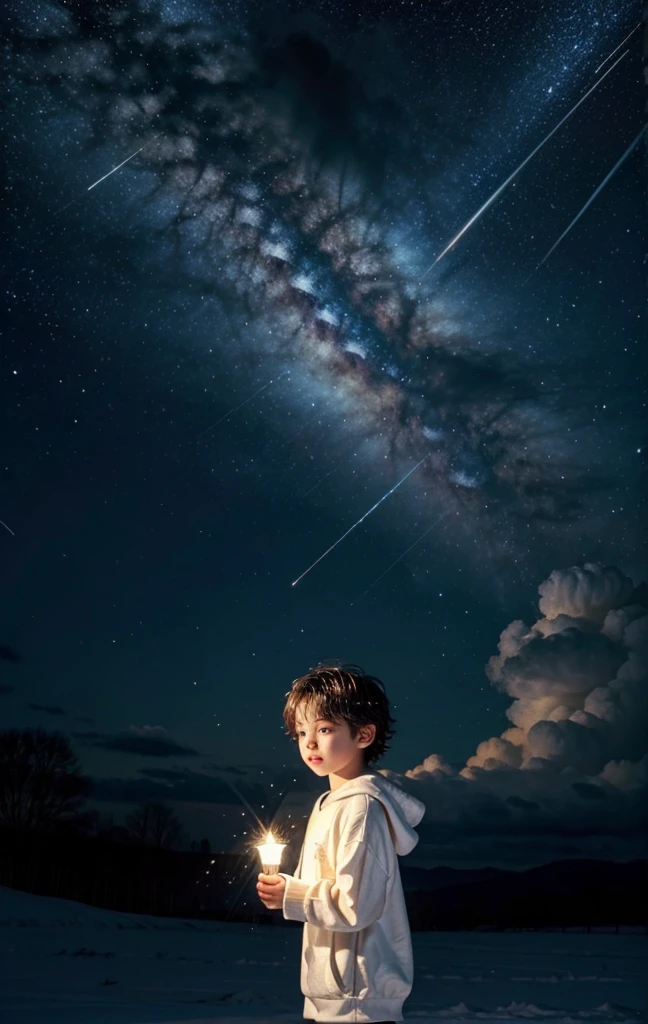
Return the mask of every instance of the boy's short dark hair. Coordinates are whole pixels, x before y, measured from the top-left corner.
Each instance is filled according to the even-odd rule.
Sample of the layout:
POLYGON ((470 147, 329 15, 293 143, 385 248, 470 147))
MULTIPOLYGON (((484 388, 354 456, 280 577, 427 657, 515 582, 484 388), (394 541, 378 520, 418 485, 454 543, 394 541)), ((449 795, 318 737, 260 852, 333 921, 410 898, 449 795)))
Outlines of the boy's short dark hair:
POLYGON ((389 748, 389 741, 395 733, 391 727, 395 722, 390 712, 389 702, 383 682, 376 677, 368 675, 358 666, 339 666, 331 664, 320 664, 293 682, 291 690, 286 694, 286 702, 283 715, 288 735, 296 739, 296 728, 295 723, 297 707, 303 702, 315 704, 315 708, 322 717, 335 721, 346 721, 354 738, 361 725, 372 724, 376 725, 376 737, 372 744, 363 750, 364 759, 367 766, 379 760, 389 748))

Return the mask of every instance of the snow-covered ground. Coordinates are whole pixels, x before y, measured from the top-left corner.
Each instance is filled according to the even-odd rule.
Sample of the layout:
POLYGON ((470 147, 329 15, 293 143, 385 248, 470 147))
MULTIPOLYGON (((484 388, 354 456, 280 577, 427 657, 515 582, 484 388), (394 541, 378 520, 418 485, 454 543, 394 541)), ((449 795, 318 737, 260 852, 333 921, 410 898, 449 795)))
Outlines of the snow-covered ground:
MULTIPOLYGON (((97 909, 80 904, 0 888, 0 1018, 4 1024, 204 1024, 258 1024, 262 1022, 297 1024, 302 1020, 302 1003, 298 985, 300 930, 283 927, 261 927, 145 917, 97 909)), ((415 933, 413 937, 416 971, 414 990, 406 1006, 406 1017, 421 1024, 483 1020, 515 1022, 646 1022, 644 985, 641 979, 645 965, 646 939, 641 935, 452 933, 415 933)))

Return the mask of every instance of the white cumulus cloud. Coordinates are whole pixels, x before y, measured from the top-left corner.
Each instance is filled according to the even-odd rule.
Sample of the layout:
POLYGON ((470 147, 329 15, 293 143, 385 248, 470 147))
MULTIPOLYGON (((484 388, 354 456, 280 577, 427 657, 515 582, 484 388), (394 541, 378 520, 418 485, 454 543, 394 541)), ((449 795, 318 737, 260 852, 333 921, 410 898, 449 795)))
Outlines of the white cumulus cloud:
POLYGON ((590 564, 554 571, 539 587, 539 618, 531 625, 516 619, 501 632, 497 653, 490 658, 485 670, 494 687, 512 698, 506 714, 510 724, 500 735, 484 739, 463 767, 452 768, 440 754, 432 754, 405 774, 400 783, 418 794, 427 805, 424 827, 428 850, 454 849, 458 860, 469 858, 468 848, 478 835, 484 857, 484 836, 497 837, 498 858, 506 857, 503 844, 508 843, 510 859, 541 857, 543 848, 581 855, 589 849, 596 855, 617 856, 635 851, 644 815, 642 809, 648 777, 648 602, 645 587, 638 588, 617 567, 590 564))

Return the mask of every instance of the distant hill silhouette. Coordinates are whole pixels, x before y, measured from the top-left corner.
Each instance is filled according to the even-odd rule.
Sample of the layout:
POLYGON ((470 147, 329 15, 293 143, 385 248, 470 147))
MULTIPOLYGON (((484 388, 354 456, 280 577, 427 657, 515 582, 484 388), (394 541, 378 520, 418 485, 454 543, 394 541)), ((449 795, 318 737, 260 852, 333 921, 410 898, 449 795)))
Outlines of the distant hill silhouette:
POLYGON ((441 868, 428 870, 403 867, 402 874, 412 928, 469 928, 487 925, 498 927, 587 926, 646 925, 648 861, 617 863, 584 859, 557 862, 519 872, 487 868, 476 871, 441 868))
POLYGON ((454 885, 460 885, 475 882, 482 882, 518 873, 513 871, 491 867, 487 867, 479 869, 460 869, 444 866, 431 869, 412 867, 401 863, 400 868, 403 887, 406 892, 420 890, 429 891, 447 888, 454 885))

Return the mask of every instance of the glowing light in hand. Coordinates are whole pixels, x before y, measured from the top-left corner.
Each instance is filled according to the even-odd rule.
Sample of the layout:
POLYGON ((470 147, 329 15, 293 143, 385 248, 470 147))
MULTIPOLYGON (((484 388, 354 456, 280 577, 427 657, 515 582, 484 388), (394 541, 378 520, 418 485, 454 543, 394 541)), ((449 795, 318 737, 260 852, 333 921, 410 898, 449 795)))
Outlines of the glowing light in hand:
POLYGON ((270 875, 278 873, 281 862, 283 851, 286 845, 278 842, 271 831, 267 833, 264 843, 255 847, 259 852, 264 874, 270 875))

